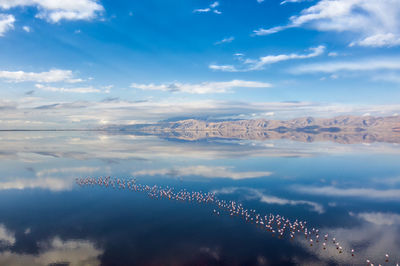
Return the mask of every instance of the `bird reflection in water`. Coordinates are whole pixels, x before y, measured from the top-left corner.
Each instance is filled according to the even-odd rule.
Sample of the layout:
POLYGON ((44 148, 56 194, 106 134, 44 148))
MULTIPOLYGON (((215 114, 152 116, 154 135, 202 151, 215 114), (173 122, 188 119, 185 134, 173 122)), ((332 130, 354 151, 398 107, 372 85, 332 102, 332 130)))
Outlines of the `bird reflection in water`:
MULTIPOLYGON (((176 192, 174 188, 167 186, 165 188, 157 185, 151 186, 137 183, 135 178, 116 178, 108 176, 106 177, 92 177, 76 178, 76 183, 82 187, 90 187, 97 186, 114 189, 119 189, 145 193, 151 198, 160 199, 166 199, 187 202, 193 202, 211 205, 214 207, 213 214, 218 215, 223 215, 236 216, 241 218, 245 221, 256 225, 264 230, 281 239, 288 238, 292 240, 303 235, 308 242, 310 246, 318 245, 326 250, 330 244, 337 249, 338 256, 346 252, 352 255, 350 256, 355 258, 356 254, 354 249, 344 250, 335 237, 330 238, 333 241, 329 241, 329 235, 325 234, 323 238, 322 245, 319 245, 320 241, 320 230, 315 228, 307 228, 307 221, 301 221, 297 219, 293 221, 285 217, 278 214, 274 214, 262 215, 254 209, 250 209, 244 208, 242 204, 232 200, 224 200, 218 199, 214 193, 210 192, 202 192, 188 191, 184 188, 176 192)), ((366 261, 367 265, 373 266, 375 264, 368 259, 366 261)), ((389 255, 385 254, 385 261, 386 265, 389 261, 389 255)))

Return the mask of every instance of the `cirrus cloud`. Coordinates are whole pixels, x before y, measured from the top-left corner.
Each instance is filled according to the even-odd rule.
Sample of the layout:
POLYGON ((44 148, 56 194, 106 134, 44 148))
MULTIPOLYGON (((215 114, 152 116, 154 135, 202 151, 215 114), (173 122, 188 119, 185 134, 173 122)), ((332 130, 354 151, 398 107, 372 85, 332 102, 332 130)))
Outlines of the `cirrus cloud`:
POLYGON ((298 3, 306 1, 310 1, 308 0, 285 0, 280 3, 282 5, 289 3, 298 3))
POLYGON ((45 83, 62 82, 74 83, 84 81, 81 79, 77 79, 73 78, 73 72, 70 70, 53 69, 43 72, 36 72, 14 71, 8 71, 0 70, 0 79, 4 79, 9 82, 13 82, 17 83, 22 82, 41 82, 45 83))
POLYGON ((349 45, 370 46, 374 47, 393 46, 400 45, 400 5, 398 0, 383 0, 379 1, 373 0, 322 0, 314 5, 301 11, 299 15, 292 16, 289 23, 283 26, 278 26, 267 29, 262 28, 254 31, 255 35, 269 35, 289 28, 302 27, 307 27, 321 31, 352 32, 356 34, 356 39, 349 45))
POLYGON ((80 94, 87 93, 101 93, 102 91, 91 86, 87 87, 79 87, 71 88, 57 87, 45 86, 40 84, 36 84, 35 87, 46 91, 54 92, 71 93, 82 93, 80 94))
POLYGON ((296 74, 311 73, 333 73, 343 71, 366 71, 389 70, 400 71, 400 58, 371 58, 369 59, 363 59, 348 61, 337 61, 323 62, 310 64, 306 64, 295 67, 289 71, 296 74))
POLYGON ((148 84, 144 84, 132 83, 130 87, 144 90, 153 90, 173 92, 181 92, 195 94, 220 93, 225 93, 229 91, 234 88, 267 88, 273 86, 269 83, 252 81, 236 80, 224 82, 204 82, 196 84, 186 83, 178 83, 180 82, 165 84, 161 84, 157 85, 152 83, 148 84))
POLYGON ((305 54, 293 53, 289 54, 269 55, 261 57, 257 59, 245 59, 241 58, 242 65, 238 66, 230 65, 221 65, 212 64, 208 67, 213 70, 218 70, 226 72, 242 72, 258 70, 262 70, 267 65, 269 65, 283 61, 293 60, 298 59, 304 59, 316 57, 322 55, 325 51, 326 47, 322 45, 310 48, 310 52, 305 54))
POLYGON ((220 12, 220 11, 216 9, 219 5, 219 3, 220 2, 216 1, 212 3, 206 8, 202 8, 193 10, 194 13, 207 13, 212 11, 213 12, 216 14, 220 14, 223 12, 220 12))
POLYGON ((218 45, 226 43, 232 43, 230 42, 234 41, 235 38, 232 36, 230 37, 228 37, 216 42, 215 41, 215 45, 218 45))

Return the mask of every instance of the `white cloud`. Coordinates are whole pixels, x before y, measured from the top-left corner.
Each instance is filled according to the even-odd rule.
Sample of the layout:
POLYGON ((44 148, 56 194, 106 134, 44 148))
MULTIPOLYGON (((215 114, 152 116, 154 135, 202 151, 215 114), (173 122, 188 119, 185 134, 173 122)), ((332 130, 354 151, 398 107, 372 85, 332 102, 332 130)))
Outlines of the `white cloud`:
POLYGON ((206 8, 202 8, 193 10, 194 13, 207 13, 212 11, 214 13, 218 14, 222 14, 222 12, 221 12, 215 8, 219 6, 219 2, 217 1, 216 1, 212 3, 206 8))
POLYGON ((264 0, 257 0, 258 3, 260 3, 264 2, 264 0))
POLYGON ((389 46, 395 46, 400 45, 400 37, 399 35, 395 35, 392 33, 379 33, 381 34, 376 34, 365 38, 365 39, 355 42, 351 42, 350 46, 358 45, 363 46, 380 47, 385 46, 391 47, 389 46))
POLYGON ((5 35, 4 34, 4 33, 14 28, 15 17, 13 15, 5 14, 0 14, 0 37, 5 35))
POLYGON ((174 92, 181 92, 195 94, 218 93, 225 93, 229 91, 234 88, 264 88, 271 87, 271 84, 262 82, 235 80, 231 81, 223 82, 205 82, 197 84, 183 83, 178 83, 162 84, 158 85, 154 84, 142 84, 132 83, 131 86, 132 88, 136 88, 144 90, 154 90, 174 92))
POLYGON ((233 41, 235 39, 232 35, 231 37, 228 37, 221 40, 215 43, 217 45, 225 43, 229 43, 233 41))
POLYGON ((278 32, 288 28, 305 26, 311 28, 321 31, 332 31, 341 32, 348 31, 357 34, 356 38, 351 45, 357 45, 378 47, 385 46, 392 46, 400 44, 400 5, 398 0, 383 0, 379 1, 373 0, 322 0, 314 5, 301 11, 301 14, 290 17, 290 21, 287 25, 275 27, 268 29, 260 29, 253 32, 257 35, 266 35, 278 32))
POLYGON ((71 88, 57 87, 45 86, 40 84, 36 84, 35 87, 42 90, 53 92, 72 93, 101 93, 102 91, 91 86, 87 87, 79 87, 71 88))
POLYGON ((54 23, 58 22, 62 20, 90 20, 96 17, 98 13, 102 12, 105 8, 95 0, 70 0, 66 1, 60 0, 19 0, 15 1, 5 0, 0 0, 0 8, 7 10, 12 8, 19 7, 33 6, 37 8, 39 12, 37 13, 36 17, 47 20, 48 21, 54 23))
POLYGON ((104 93, 110 93, 112 88, 115 86, 113 85, 105 85, 107 86, 102 86, 102 89, 104 89, 104 93))
POLYGON ((85 240, 61 240, 58 236, 47 242, 40 242, 39 246, 44 250, 40 250, 38 254, 21 254, 12 252, 7 250, 0 252, 0 265, 8 265, 21 266, 28 265, 32 266, 47 265, 52 265, 56 262, 63 262, 63 263, 71 266, 92 265, 100 265, 99 257, 103 252, 103 250, 96 248, 93 242, 85 240))
POLYGON ((252 102, 241 100, 189 99, 178 97, 168 97, 159 100, 138 98, 138 101, 127 101, 116 99, 109 101, 82 101, 56 100, 49 98, 42 98, 29 96, 14 100, 0 99, 0 107, 2 114, 0 125, 3 129, 20 128, 73 128, 80 127, 89 128, 98 127, 100 121, 111 121, 116 124, 132 124, 132 116, 137 123, 151 123, 166 119, 180 117, 205 117, 217 119, 235 118, 246 119, 255 118, 251 115, 256 113, 255 117, 265 118, 265 113, 274 112, 274 119, 287 119, 310 116, 319 117, 332 117, 332 115, 361 115, 368 112, 373 116, 387 116, 400 112, 400 104, 362 105, 338 104, 322 104, 311 102, 270 102, 266 101, 252 102))
POLYGON ((53 69, 46 72, 35 72, 13 71, 0 71, 0 79, 4 79, 10 82, 41 82, 45 83, 60 82, 64 81, 65 82, 73 83, 83 81, 80 79, 75 79, 74 80, 72 70, 67 70, 53 69))
POLYGON ((316 57, 322 55, 327 47, 321 45, 317 47, 309 48, 310 52, 306 54, 301 54, 293 53, 289 54, 271 55, 264 56, 257 59, 248 59, 242 60, 242 65, 237 67, 232 65, 219 65, 213 64, 209 66, 210 69, 223 71, 228 72, 241 72, 258 70, 262 70, 265 66, 283 61, 299 59, 304 59, 316 57))
POLYGON ((342 71, 364 71, 387 70, 400 70, 400 58, 377 58, 373 59, 366 59, 347 61, 341 61, 325 62, 310 64, 301 65, 297 67, 292 68, 290 71, 297 74, 308 73, 332 73, 342 71))
POLYGON ((210 63, 209 68, 213 70, 217 70, 227 72, 238 72, 241 70, 238 70, 235 66, 231 65, 221 65, 211 64, 210 63))
POLYGON ((287 26, 278 26, 267 29, 263 29, 263 28, 256 30, 253 31, 255 35, 261 36, 263 35, 267 35, 271 34, 276 33, 289 28, 293 28, 295 26, 289 25, 285 25, 287 26))
POLYGON ((133 176, 150 176, 159 175, 182 176, 199 176, 209 178, 228 178, 236 180, 246 179, 251 178, 256 178, 269 176, 273 173, 264 171, 260 171, 240 172, 232 171, 232 167, 216 166, 210 166, 198 165, 196 166, 182 167, 170 169, 146 170, 137 171, 132 173, 133 176))
POLYGON ((0 248, 4 246, 10 246, 14 245, 16 241, 14 233, 10 232, 3 224, 0 224, 0 248))
POLYGON ((395 189, 379 190, 371 188, 340 188, 332 186, 319 187, 307 186, 296 186, 292 188, 298 192, 305 194, 316 195, 328 196, 345 197, 351 197, 366 198, 386 200, 396 200, 396 201, 400 199, 400 189, 395 189))
POLYGON ((202 9, 196 9, 192 12, 199 13, 204 13, 209 12, 212 10, 209 8, 206 8, 202 9))
POLYGON ((288 3, 297 3, 306 1, 310 1, 308 0, 285 0, 280 3, 282 5, 288 3))
POLYGON ((28 26, 24 26, 22 27, 24 31, 29 33, 30 31, 31 33, 31 28, 28 26))
POLYGON ((381 74, 375 74, 372 76, 372 80, 375 81, 381 81, 395 83, 400 83, 400 75, 396 73, 385 73, 381 74))
POLYGON ((219 6, 219 2, 217 1, 213 3, 209 6, 212 8, 217 8, 215 7, 219 6))
POLYGON ((307 54, 298 54, 294 53, 290 54, 272 55, 261 57, 257 60, 247 60, 247 63, 251 65, 251 69, 254 70, 258 70, 263 68, 263 66, 270 64, 276 63, 281 61, 285 61, 295 59, 304 59, 309 58, 316 57, 323 54, 325 50, 325 46, 319 46, 314 48, 310 48, 311 52, 307 54))

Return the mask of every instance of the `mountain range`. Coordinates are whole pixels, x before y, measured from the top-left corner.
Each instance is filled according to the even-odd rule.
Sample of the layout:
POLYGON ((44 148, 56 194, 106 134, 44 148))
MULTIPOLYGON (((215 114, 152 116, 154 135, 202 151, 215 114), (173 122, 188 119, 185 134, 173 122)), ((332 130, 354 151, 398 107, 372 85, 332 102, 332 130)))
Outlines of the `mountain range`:
POLYGON ((132 132, 139 132, 145 134, 156 135, 168 138, 182 139, 191 141, 209 138, 244 139, 255 140, 278 139, 288 139, 307 142, 318 141, 331 141, 350 144, 355 143, 387 142, 392 143, 400 143, 400 116, 381 117, 363 116, 339 116, 332 118, 319 118, 307 117, 288 120, 268 120, 264 119, 244 120, 211 122, 202 120, 190 119, 168 122, 161 122, 153 124, 118 125, 108 126, 106 130, 118 131, 127 133, 132 132))

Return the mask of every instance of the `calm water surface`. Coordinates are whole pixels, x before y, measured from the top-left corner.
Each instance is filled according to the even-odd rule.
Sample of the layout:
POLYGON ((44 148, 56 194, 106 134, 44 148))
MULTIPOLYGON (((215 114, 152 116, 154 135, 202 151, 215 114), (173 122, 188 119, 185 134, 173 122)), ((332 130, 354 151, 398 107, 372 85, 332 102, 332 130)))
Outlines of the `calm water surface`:
POLYGON ((0 137, 0 265, 366 265, 366 258, 376 264, 395 265, 400 259, 400 145, 387 143, 353 144, 340 144, 328 142, 305 143, 286 140, 263 141, 212 139, 197 141, 183 141, 152 136, 121 135, 96 132, 1 132, 0 137), (327 249, 323 249, 321 241, 310 246, 309 240, 299 235, 291 240, 287 237, 280 239, 253 223, 247 223, 241 218, 224 214, 216 215, 212 205, 151 198, 145 193, 94 186, 77 186, 75 179, 90 176, 136 177, 136 183, 169 187, 191 191, 214 192, 217 198, 235 201, 261 214, 279 214, 292 220, 307 220, 309 228, 319 228, 321 236, 328 232, 327 249), (330 237, 335 237, 344 251, 339 253, 330 237), (389 254, 389 262, 385 261, 385 254, 389 254), (353 257, 350 250, 355 249, 353 257))

